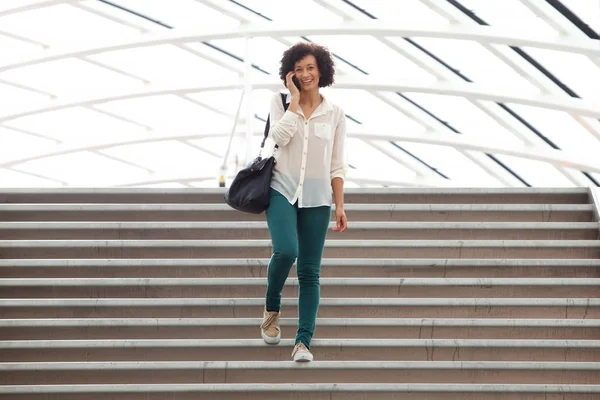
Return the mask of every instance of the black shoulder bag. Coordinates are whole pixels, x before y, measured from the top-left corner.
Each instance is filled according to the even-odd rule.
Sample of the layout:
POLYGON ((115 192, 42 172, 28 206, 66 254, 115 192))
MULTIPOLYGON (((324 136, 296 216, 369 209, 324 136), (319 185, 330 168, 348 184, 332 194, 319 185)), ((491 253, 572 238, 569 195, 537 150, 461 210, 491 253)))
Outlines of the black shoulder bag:
MULTIPOLYGON (((224 195, 225 202, 231 207, 240 211, 256 214, 260 214, 268 208, 270 201, 270 186, 275 160, 273 155, 263 159, 261 155, 270 129, 270 114, 265 125, 264 135, 259 156, 247 167, 238 172, 231 185, 224 195)), ((282 93, 281 97, 285 112, 287 110, 286 95, 282 93)), ((275 145, 276 150, 279 145, 275 145)))

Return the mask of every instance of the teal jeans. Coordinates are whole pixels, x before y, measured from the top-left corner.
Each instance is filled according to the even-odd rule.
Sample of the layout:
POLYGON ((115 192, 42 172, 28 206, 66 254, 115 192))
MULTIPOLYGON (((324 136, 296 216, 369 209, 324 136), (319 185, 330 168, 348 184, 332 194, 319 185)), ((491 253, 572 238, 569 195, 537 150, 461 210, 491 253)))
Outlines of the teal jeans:
POLYGON ((306 208, 299 208, 297 202, 293 205, 278 191, 271 189, 270 198, 270 204, 266 212, 267 221, 273 248, 273 253, 268 268, 268 286, 266 294, 266 311, 280 311, 282 291, 286 280, 293 264, 297 260, 296 266, 299 283, 298 314, 298 328, 295 343, 303 342, 309 349, 314 332, 320 297, 320 266, 331 213, 331 206, 325 206, 306 208))

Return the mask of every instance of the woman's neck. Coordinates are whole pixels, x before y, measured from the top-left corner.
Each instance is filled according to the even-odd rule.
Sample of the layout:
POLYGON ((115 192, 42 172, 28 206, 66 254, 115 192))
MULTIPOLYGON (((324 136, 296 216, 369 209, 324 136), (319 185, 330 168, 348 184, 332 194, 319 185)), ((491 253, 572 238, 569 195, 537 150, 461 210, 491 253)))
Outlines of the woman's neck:
POLYGON ((318 105, 321 101, 321 97, 319 92, 318 89, 317 90, 307 91, 301 91, 300 94, 300 98, 299 103, 305 105, 311 106, 318 105))

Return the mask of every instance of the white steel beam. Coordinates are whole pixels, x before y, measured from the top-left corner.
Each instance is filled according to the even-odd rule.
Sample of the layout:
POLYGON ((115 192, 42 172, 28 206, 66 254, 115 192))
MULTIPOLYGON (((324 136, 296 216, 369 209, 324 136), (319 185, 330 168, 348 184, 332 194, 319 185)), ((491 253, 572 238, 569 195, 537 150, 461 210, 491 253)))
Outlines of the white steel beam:
POLYGON ((78 2, 83 0, 41 0, 36 3, 15 7, 0 11, 0 17, 23 12, 40 9, 57 5, 65 3, 73 3, 78 2))
MULTIPOLYGON (((485 100, 504 103, 514 103, 561 111, 600 119, 600 105, 580 99, 572 98, 559 98, 547 95, 532 96, 521 96, 495 89, 483 88, 476 84, 456 82, 440 82, 424 84, 417 84, 411 81, 390 82, 390 80, 380 81, 372 79, 361 79, 346 77, 336 82, 335 88, 390 92, 413 92, 464 97, 468 99, 479 100, 485 100)), ((71 99, 65 99, 54 101, 47 105, 19 112, 0 115, 0 123, 10 120, 46 112, 60 110, 80 106, 88 106, 115 101, 125 100, 170 94, 181 95, 198 92, 240 89, 244 87, 244 81, 239 81, 234 83, 194 86, 169 86, 149 85, 124 94, 93 96, 71 99)), ((263 80, 255 80, 252 84, 253 89, 268 89, 277 92, 281 87, 281 83, 272 78, 263 80)))
POLYGON ((197 2, 229 17, 237 20, 245 24, 253 21, 241 15, 235 7, 240 8, 234 5, 230 2, 225 2, 221 0, 194 0, 197 2))
MULTIPOLYGON (((542 147, 528 146, 518 147, 506 144, 501 141, 496 142, 467 135, 449 135, 443 131, 424 133, 397 132, 381 133, 368 127, 357 131, 348 131, 347 137, 373 142, 380 141, 410 142, 446 146, 458 149, 469 150, 494 154, 502 154, 532 160, 544 162, 557 166, 579 169, 584 171, 600 173, 600 160, 596 157, 587 157, 579 154, 542 147)), ((97 151, 115 147, 172 140, 181 141, 214 137, 228 138, 231 132, 208 132, 195 134, 179 135, 170 135, 156 136, 140 139, 117 142, 112 142, 88 145, 68 146, 62 146, 58 149, 29 156, 6 160, 0 163, 0 168, 9 168, 29 161, 69 154, 86 151, 97 151)), ((261 137, 264 132, 256 130, 252 135, 261 137)), ((239 132, 235 136, 239 138, 245 137, 245 133, 239 132)))
POLYGON ((521 0, 521 3, 526 7, 534 14, 545 22, 555 30, 564 36, 585 37, 584 33, 573 25, 573 24, 561 15, 545 1, 531 0, 521 0))
POLYGON ((4 79, 0 78, 0 83, 3 84, 17 88, 23 90, 28 91, 48 97, 50 99, 56 99, 57 97, 55 94, 25 85, 19 83, 8 81, 4 79))
POLYGON ((0 31, 0 36, 5 36, 11 39, 32 45, 40 47, 45 50, 51 47, 47 44, 28 38, 12 33, 4 31, 0 31))
POLYGON ((58 183, 63 186, 68 186, 68 182, 54 178, 48 176, 37 172, 34 172, 24 171, 14 167, 9 169, 10 170, 17 173, 32 176, 37 178, 46 180, 58 183))
POLYGON ((33 132, 20 128, 7 125, 0 123, 0 127, 4 129, 10 130, 21 133, 41 139, 52 141, 56 144, 64 143, 62 141, 62 140, 49 136, 35 132, 33 132))
MULTIPOLYGON (((151 30, 141 25, 135 24, 123 18, 120 18, 115 15, 93 7, 91 5, 77 1, 73 1, 69 3, 73 6, 85 11, 96 15, 109 20, 129 27, 137 30, 143 33, 151 32, 149 31, 151 30)), ((102 4, 101 2, 97 4, 102 4)))
POLYGON ((0 64, 0 72, 15 68, 73 57, 80 57, 112 51, 158 45, 217 40, 262 37, 304 36, 308 31, 312 35, 344 35, 386 37, 427 37, 432 38, 470 40, 482 43, 515 46, 528 46, 579 54, 591 57, 600 57, 600 49, 594 39, 551 37, 533 34, 525 35, 516 35, 509 31, 486 26, 470 26, 447 24, 430 27, 419 25, 411 27, 383 21, 362 21, 360 22, 344 22, 336 25, 322 24, 293 26, 288 23, 259 23, 244 25, 235 30, 227 29, 208 32, 200 30, 186 30, 182 29, 162 31, 120 41, 99 45, 51 51, 20 61, 0 64))

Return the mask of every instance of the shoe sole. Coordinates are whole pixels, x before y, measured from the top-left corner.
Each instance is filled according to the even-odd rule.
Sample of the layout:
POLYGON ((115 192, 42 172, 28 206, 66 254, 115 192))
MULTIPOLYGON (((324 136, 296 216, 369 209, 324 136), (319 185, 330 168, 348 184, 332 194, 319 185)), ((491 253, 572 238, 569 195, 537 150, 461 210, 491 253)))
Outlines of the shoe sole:
POLYGON ((297 362, 309 362, 313 360, 313 358, 312 354, 296 354, 294 357, 294 361, 297 362))
POLYGON ((275 337, 271 337, 267 336, 261 329, 261 335, 264 341, 268 344, 278 344, 280 341, 281 336, 279 335, 275 337))

